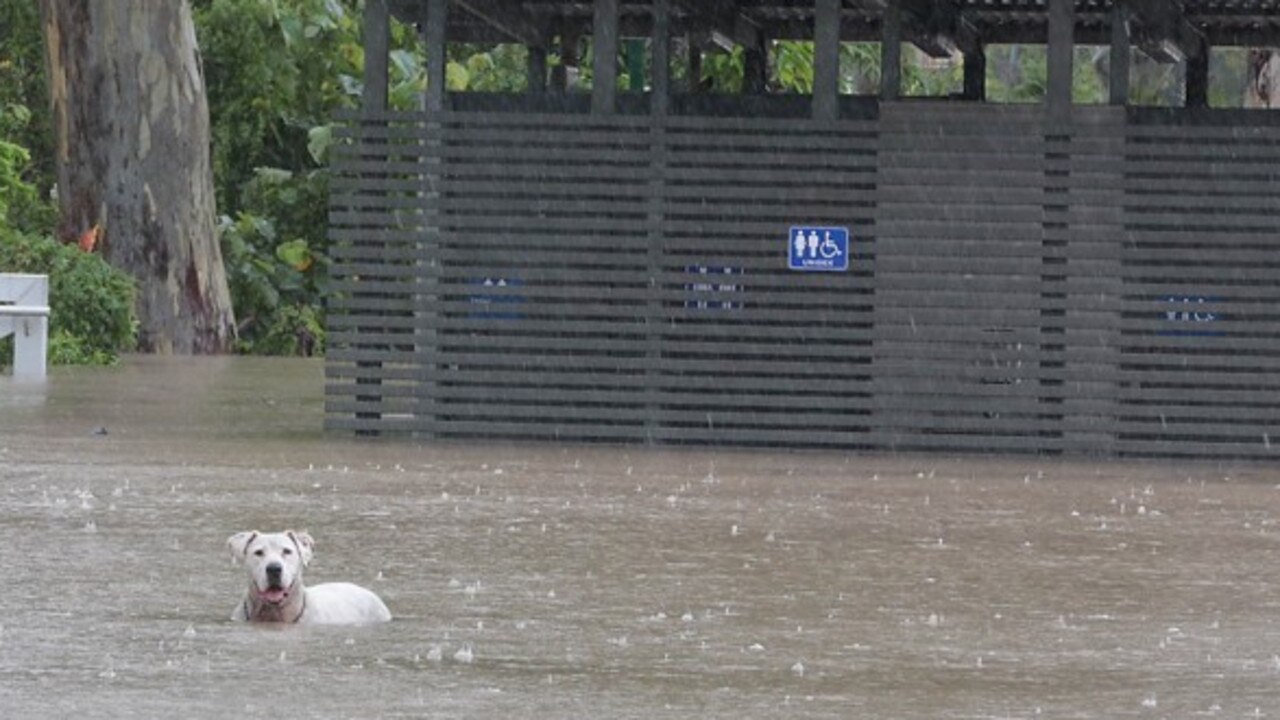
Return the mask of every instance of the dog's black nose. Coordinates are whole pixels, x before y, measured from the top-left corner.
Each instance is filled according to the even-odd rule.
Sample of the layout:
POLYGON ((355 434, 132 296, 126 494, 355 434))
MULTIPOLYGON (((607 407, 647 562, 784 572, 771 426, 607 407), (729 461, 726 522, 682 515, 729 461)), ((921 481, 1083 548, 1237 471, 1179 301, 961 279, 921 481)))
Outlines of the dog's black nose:
POLYGON ((281 575, 283 568, 280 563, 271 563, 266 566, 265 571, 269 579, 270 578, 274 578, 278 579, 281 575))

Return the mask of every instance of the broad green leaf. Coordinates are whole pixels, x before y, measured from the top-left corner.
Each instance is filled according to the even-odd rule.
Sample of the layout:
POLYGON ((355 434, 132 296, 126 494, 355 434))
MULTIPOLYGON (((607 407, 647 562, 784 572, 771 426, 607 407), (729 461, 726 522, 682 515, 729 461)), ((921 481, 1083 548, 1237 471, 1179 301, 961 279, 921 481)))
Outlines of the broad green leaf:
POLYGON ((263 167, 255 168, 255 175, 264 182, 271 184, 282 184, 292 179, 294 174, 291 171, 279 168, 263 167))
POLYGON ((311 252, 305 241, 300 239, 296 239, 277 245, 276 252, 276 257, 299 272, 304 272, 312 265, 313 261, 311 252))
POLYGON ((417 57, 411 52, 404 50, 392 50, 389 55, 392 66, 404 77, 409 77, 415 74, 420 66, 417 57))
POLYGON ((450 61, 447 66, 446 77, 446 85, 448 90, 453 91, 463 91, 467 89, 470 81, 470 74, 464 66, 454 61, 450 61))
POLYGON ((310 129, 308 136, 308 151, 314 161, 318 164, 323 164, 334 141, 332 125, 320 125, 310 129))

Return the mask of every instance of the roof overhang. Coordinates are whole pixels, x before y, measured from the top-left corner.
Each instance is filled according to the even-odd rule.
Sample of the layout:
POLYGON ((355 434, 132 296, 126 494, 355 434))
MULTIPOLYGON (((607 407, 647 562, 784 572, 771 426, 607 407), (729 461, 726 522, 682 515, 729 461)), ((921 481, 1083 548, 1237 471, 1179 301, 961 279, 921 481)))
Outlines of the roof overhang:
MULTIPOLYGON (((1134 45, 1159 60, 1170 61, 1196 54, 1205 43, 1218 46, 1280 46, 1280 0, 1126 0, 1129 29, 1134 45)), ((947 54, 981 44, 1002 43, 1041 44, 1047 36, 1049 0, 901 0, 904 37, 931 54, 947 54)), ((554 35, 589 35, 595 5, 589 0, 450 0, 447 37, 456 42, 510 42, 544 47, 554 35)), ((748 45, 763 37, 774 39, 813 39, 814 0, 670 0, 672 32, 748 45)), ((879 41, 887 0, 842 0, 840 37, 845 41, 879 41)), ((1074 0, 1074 40, 1081 45, 1109 43, 1112 10, 1117 0, 1074 0)), ((621 37, 646 37, 652 33, 652 0, 619 0, 619 30, 621 37)), ((391 13, 404 22, 424 23, 427 0, 387 0, 391 13)))

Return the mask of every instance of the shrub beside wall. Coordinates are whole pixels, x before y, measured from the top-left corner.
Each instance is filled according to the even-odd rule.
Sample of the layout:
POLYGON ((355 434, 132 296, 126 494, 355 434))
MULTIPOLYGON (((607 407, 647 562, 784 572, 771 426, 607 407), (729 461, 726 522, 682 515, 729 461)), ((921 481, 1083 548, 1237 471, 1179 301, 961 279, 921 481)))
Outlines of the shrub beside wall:
MULTIPOLYGON (((108 265, 100 256, 85 252, 75 245, 62 245, 49 238, 25 234, 0 226, 0 272, 44 274, 50 277, 50 338, 49 359, 51 364, 111 364, 117 361, 119 353, 133 349, 136 341, 136 323, 134 315, 134 285, 131 278, 108 265)), ((12 337, 0 342, 0 366, 12 365, 12 337)))

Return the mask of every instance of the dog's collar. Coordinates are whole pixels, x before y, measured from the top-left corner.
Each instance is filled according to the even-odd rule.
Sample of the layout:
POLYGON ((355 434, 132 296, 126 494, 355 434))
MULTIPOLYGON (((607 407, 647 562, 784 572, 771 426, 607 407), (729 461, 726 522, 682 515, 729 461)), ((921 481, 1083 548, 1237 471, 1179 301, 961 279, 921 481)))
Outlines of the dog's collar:
POLYGON ((307 608, 307 599, 305 589, 302 593, 302 606, 297 615, 291 622, 294 623, 298 623, 305 612, 307 608))

